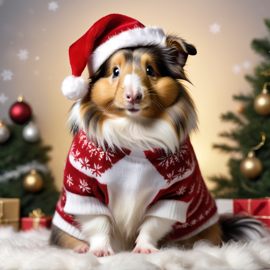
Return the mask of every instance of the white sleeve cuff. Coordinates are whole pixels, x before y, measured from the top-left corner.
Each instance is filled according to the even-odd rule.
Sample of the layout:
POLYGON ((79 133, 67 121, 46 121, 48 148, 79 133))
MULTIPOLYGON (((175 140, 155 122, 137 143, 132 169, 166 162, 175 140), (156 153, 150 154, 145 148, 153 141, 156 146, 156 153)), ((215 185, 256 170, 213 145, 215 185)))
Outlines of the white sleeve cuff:
POLYGON ((155 216, 168 219, 174 220, 181 223, 185 223, 186 221, 188 208, 193 199, 191 201, 187 203, 182 201, 172 200, 161 200, 154 203, 149 209, 146 213, 145 217, 148 216, 155 216))
POLYGON ((66 203, 64 209, 65 212, 69 214, 78 215, 106 215, 110 217, 112 217, 111 213, 109 209, 106 204, 97 199, 97 198, 89 196, 81 196, 70 192, 66 190, 66 203))

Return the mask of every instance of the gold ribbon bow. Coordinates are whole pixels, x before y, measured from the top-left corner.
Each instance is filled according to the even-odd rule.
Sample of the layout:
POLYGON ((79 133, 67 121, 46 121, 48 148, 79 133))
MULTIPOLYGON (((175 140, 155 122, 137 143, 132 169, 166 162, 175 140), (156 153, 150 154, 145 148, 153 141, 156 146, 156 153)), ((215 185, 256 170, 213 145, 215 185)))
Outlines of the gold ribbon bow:
POLYGON ((45 217, 45 215, 42 211, 42 210, 38 208, 38 209, 33 210, 30 214, 29 212, 29 217, 32 218, 33 218, 33 227, 34 229, 38 229, 38 226, 41 218, 44 217, 45 217))

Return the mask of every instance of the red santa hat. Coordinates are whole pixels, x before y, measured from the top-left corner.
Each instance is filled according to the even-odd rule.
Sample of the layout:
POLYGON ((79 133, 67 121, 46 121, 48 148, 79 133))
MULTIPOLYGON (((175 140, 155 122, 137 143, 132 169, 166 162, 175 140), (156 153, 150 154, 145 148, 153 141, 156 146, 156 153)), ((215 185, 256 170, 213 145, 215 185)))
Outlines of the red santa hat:
POLYGON ((138 21, 132 18, 119 14, 111 14, 102 18, 95 23, 83 36, 70 46, 69 51, 69 55, 72 74, 63 81, 61 89, 65 97, 72 100, 77 100, 84 97, 88 92, 88 82, 80 76, 87 65, 90 78, 113 53, 122 48, 153 45, 160 45, 165 46, 166 37, 164 31, 159 27, 146 27, 138 21))

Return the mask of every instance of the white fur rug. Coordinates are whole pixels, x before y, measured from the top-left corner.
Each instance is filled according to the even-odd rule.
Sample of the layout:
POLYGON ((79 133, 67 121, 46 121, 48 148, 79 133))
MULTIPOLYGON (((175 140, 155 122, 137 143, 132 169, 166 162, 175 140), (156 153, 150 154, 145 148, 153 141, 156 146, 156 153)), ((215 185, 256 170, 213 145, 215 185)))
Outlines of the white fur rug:
POLYGON ((0 228, 0 269, 7 269, 34 270, 44 269, 83 270, 92 269, 99 270, 103 269, 118 270, 136 270, 140 269, 147 270, 156 270, 209 269, 243 269, 247 270, 256 269, 270 269, 270 238, 266 238, 259 241, 253 242, 248 244, 232 243, 224 245, 220 248, 212 246, 205 242, 197 242, 192 250, 170 249, 163 250, 157 253, 148 255, 134 254, 127 252, 120 253, 114 256, 98 258, 89 253, 85 254, 77 254, 70 250, 65 250, 48 246, 48 240, 50 231, 45 229, 39 231, 19 232, 14 232, 11 227, 7 228, 0 228))

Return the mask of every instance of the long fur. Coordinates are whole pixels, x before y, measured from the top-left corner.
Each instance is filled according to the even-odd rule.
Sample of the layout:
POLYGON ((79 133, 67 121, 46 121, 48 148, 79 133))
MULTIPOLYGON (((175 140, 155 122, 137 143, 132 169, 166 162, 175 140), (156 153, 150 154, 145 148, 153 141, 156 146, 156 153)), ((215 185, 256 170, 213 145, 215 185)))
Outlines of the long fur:
MULTIPOLYGON (((149 54, 154 59, 161 76, 176 79, 175 81, 178 94, 172 105, 164 109, 163 115, 160 119, 153 117, 149 118, 145 117, 136 117, 136 119, 119 117, 108 117, 108 112, 95 103, 87 97, 76 102, 72 108, 69 120, 70 129, 75 133, 80 129, 84 129, 89 138, 97 141, 99 147, 104 147, 105 140, 112 149, 115 145, 119 148, 124 147, 133 148, 135 147, 143 150, 155 148, 164 148, 165 150, 173 152, 178 149, 180 144, 192 131, 197 129, 197 116, 194 104, 187 91, 181 83, 177 81, 179 79, 189 81, 184 72, 182 65, 176 61, 179 49, 176 45, 175 37, 170 35, 167 39, 167 47, 156 45, 155 46, 131 49, 125 51, 127 61, 133 56, 135 63, 141 59, 137 55, 149 54), (102 122, 102 128, 99 127, 102 122)), ((92 78, 92 86, 100 78, 106 77, 108 72, 110 57, 92 78)), ((196 53, 196 49, 191 45, 193 49, 192 54, 196 53)), ((149 95, 154 95, 150 88, 149 95)), ((154 106, 161 106, 155 101, 154 106)), ((182 41, 187 47, 188 45, 182 41)))
MULTIPOLYGON (((82 128, 89 139, 98 147, 122 148, 146 150, 157 148, 162 148, 167 152, 174 153, 191 132, 197 129, 197 116, 194 103, 181 81, 189 81, 183 69, 188 55, 196 55, 196 48, 175 36, 168 36, 162 45, 153 45, 146 47, 128 48, 117 51, 107 59, 96 73, 92 75, 89 94, 76 102, 72 107, 69 122, 71 131, 75 134, 82 128), (124 98, 127 96, 126 91, 134 91, 141 94, 142 98, 140 102, 132 105, 124 98), (121 73, 116 80, 112 71, 121 64, 121 73), (147 74, 146 69, 150 62, 154 72, 154 76, 147 74), (130 112, 131 109, 139 112, 130 112)), ((112 254, 112 250, 132 249, 136 239, 136 246, 133 252, 146 253, 156 252, 157 243, 166 237, 175 221, 150 216, 143 220, 144 214, 142 210, 148 195, 139 194, 141 199, 127 197, 120 200, 113 198, 114 204, 113 211, 114 223, 106 216, 75 216, 76 221, 82 224, 82 232, 88 237, 91 251, 101 255, 112 254)), ((217 223, 189 239, 185 240, 184 243, 193 243, 199 239, 206 238, 218 245, 222 239, 221 226, 217 223)), ((229 231, 231 227, 226 221, 221 224, 224 231, 229 231)), ((241 232, 245 229, 242 225, 238 227, 241 232)), ((61 239, 54 238, 60 243, 61 239)), ((231 222, 235 226, 238 222, 231 222)))

